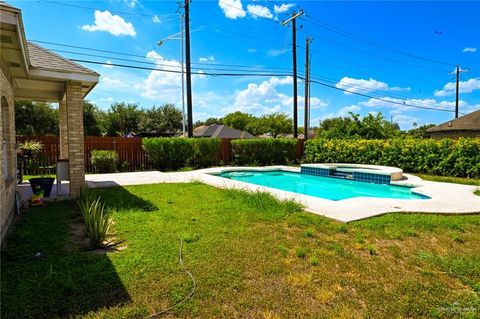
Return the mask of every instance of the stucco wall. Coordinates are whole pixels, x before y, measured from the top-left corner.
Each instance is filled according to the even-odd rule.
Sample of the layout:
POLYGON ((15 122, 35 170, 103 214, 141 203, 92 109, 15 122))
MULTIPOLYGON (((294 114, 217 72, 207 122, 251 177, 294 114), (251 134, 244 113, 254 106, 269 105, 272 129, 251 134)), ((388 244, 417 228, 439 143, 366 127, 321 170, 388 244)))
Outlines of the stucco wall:
POLYGON ((10 225, 13 216, 16 182, 16 162, 15 139, 14 102, 12 86, 10 82, 8 73, 4 72, 4 68, 0 68, 0 73, 0 98, 7 102, 8 107, 0 107, 0 244, 2 243, 9 225, 10 225), (9 163, 7 175, 3 170, 7 159, 9 163), (6 133, 7 143, 7 148, 5 153, 4 146, 4 132, 6 133), (8 124, 4 127, 4 123, 8 124), (6 159, 4 154, 7 154, 6 159))

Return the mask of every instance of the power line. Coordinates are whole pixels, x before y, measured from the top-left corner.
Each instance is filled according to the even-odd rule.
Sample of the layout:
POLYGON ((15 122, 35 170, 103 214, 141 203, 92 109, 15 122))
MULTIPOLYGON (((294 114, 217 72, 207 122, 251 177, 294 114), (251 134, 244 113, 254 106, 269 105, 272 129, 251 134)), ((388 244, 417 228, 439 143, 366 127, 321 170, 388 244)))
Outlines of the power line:
MULTIPOLYGON (((128 65, 128 67, 131 68, 146 70, 153 70, 160 71, 181 73, 180 71, 171 69, 180 68, 180 66, 165 64, 154 62, 140 61, 109 56, 90 54, 79 52, 60 50, 53 50, 56 52, 69 53, 84 56, 104 58, 107 59, 124 61, 129 62, 168 67, 170 69, 150 68, 144 68, 128 65)), ((288 76, 291 75, 287 73, 283 74, 274 72, 276 71, 256 69, 255 66, 236 65, 236 66, 246 68, 255 68, 252 70, 245 69, 221 68, 207 68, 195 67, 195 69, 200 70, 197 74, 206 74, 203 70, 212 71, 217 71, 214 75, 226 74, 218 71, 233 71, 244 72, 241 74, 245 75, 249 74, 253 76, 258 76, 262 75, 271 76, 288 76)), ((352 85, 338 84, 338 80, 322 76, 316 76, 316 78, 326 82, 332 83, 336 86, 343 86, 345 92, 352 93, 352 90, 371 92, 360 87, 352 85)), ((408 100, 413 98, 398 95, 390 93, 383 95, 391 98, 408 100)), ((118 66, 127 67, 125 64, 109 63, 105 62, 94 61, 97 64, 108 66, 118 66)), ((421 104, 428 105, 434 105, 426 102, 420 102, 421 104)), ((220 64, 208 64, 208 66, 215 66, 220 64)), ((78 60, 82 62, 86 60, 78 60)), ((89 63, 94 63, 91 60, 89 63)), ((284 70, 290 70, 285 68, 284 70)))
MULTIPOLYGON (((98 10, 102 10, 102 9, 90 7, 78 5, 62 2, 53 1, 49 0, 38 0, 38 2, 43 2, 62 6, 76 8, 87 10, 95 11, 98 10)), ((137 13, 121 11, 114 11, 107 9, 103 9, 105 11, 109 11, 110 13, 134 16, 139 16, 152 18, 156 17, 160 17, 164 18, 167 16, 163 15, 161 16, 157 15, 137 13)), ((172 17, 168 17, 169 20, 174 19, 173 15, 172 17)))
MULTIPOLYGON (((381 101, 388 103, 428 110, 450 112, 454 112, 453 110, 449 110, 445 109, 421 106, 404 102, 393 101, 363 93, 349 91, 348 89, 339 88, 333 85, 328 84, 311 78, 310 82, 341 91, 381 101)), ((108 65, 126 68, 144 70, 148 70, 180 74, 181 71, 161 69, 157 68, 145 67, 128 65, 115 63, 109 64, 102 62, 88 60, 74 59, 69 60, 76 62, 100 65, 108 65)), ((269 77, 274 76, 290 76, 290 74, 274 73, 259 73, 255 74, 251 73, 238 73, 204 72, 192 72, 192 74, 200 75, 213 76, 229 76, 233 77, 250 76, 258 76, 260 77, 265 76, 269 77)), ((300 79, 305 80, 305 77, 299 76, 300 79)))
POLYGON ((349 91, 345 89, 339 88, 338 87, 315 80, 310 80, 310 82, 334 89, 365 97, 381 101, 392 104, 394 104, 416 108, 428 110, 438 111, 449 112, 455 112, 454 110, 442 109, 438 108, 426 107, 408 103, 389 100, 382 98, 377 97, 362 93, 349 91))
MULTIPOLYGON (((181 66, 168 64, 164 64, 157 62, 140 61, 134 60, 115 57, 78 52, 63 50, 52 49, 54 52, 71 54, 90 57, 104 58, 105 59, 122 61, 150 65, 170 67, 169 68, 181 69, 181 66)), ((262 70, 262 68, 258 68, 254 66, 246 66, 242 68, 227 68, 219 67, 215 68, 216 64, 208 64, 203 67, 193 67, 191 68, 201 70, 224 71, 231 71, 254 72, 274 72, 270 70, 262 70)), ((106 65, 111 65, 111 63, 105 62, 106 65)), ((161 60, 167 62, 169 60, 161 60)), ((284 70, 289 70, 288 68, 284 70)))
MULTIPOLYGON (((66 44, 37 40, 28 40, 33 42, 51 45, 64 47, 84 50, 98 52, 106 53, 124 56, 128 56, 141 58, 145 59, 146 56, 115 51, 99 49, 81 46, 66 44)), ((263 68, 283 70, 291 70, 288 68, 283 68, 271 66, 247 66, 239 64, 228 64, 212 63, 192 62, 192 64, 199 65, 210 65, 232 67, 240 67, 259 68, 263 68)), ((154 57, 150 57, 150 59, 158 61, 166 61, 159 58, 154 57)), ((120 60, 121 59, 114 57, 98 56, 101 57, 120 60)), ((86 54, 77 52, 74 54, 83 54, 89 57, 89 54, 86 54)), ((60 52, 62 50, 52 49, 51 50, 60 52)), ((140 62, 139 60, 134 62, 140 62)), ((68 53, 70 51, 65 51, 68 53)))
POLYGON ((336 33, 341 34, 345 36, 366 44, 402 55, 428 62, 449 66, 453 66, 454 64, 420 56, 415 54, 410 53, 394 48, 388 46, 383 44, 361 36, 352 32, 340 28, 326 22, 318 19, 306 14, 306 18, 308 18, 303 20, 336 33), (313 21, 307 21, 311 19, 313 21))
POLYGON ((337 42, 310 32, 307 32, 303 30, 299 31, 302 32, 312 37, 320 39, 324 41, 335 45, 341 47, 357 52, 367 55, 373 56, 378 58, 381 59, 399 64, 406 65, 412 67, 423 69, 433 70, 435 71, 444 73, 445 71, 446 70, 429 67, 419 65, 401 61, 394 59, 393 59, 380 55, 366 51, 352 47, 342 43, 337 42))
MULTIPOLYGON (((82 63, 101 65, 114 66, 133 69, 146 70, 157 71, 171 73, 181 74, 183 72, 176 70, 172 70, 149 67, 136 66, 124 64, 114 63, 109 63, 97 61, 80 59, 69 59, 70 61, 82 63)), ((217 72, 206 72, 199 71, 195 72, 191 72, 192 74, 210 76, 269 76, 267 77, 276 76, 290 76, 290 73, 239 73, 217 72)))

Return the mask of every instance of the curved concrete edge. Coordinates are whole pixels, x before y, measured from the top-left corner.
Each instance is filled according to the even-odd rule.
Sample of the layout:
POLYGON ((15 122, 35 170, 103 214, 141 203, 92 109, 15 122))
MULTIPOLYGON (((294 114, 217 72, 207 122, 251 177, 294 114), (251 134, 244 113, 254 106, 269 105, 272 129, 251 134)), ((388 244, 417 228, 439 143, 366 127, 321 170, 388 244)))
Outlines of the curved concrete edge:
POLYGON ((363 197, 359 197, 336 201, 295 193, 220 177, 210 174, 219 174, 230 171, 262 171, 281 170, 299 172, 300 168, 284 166, 269 166, 267 167, 230 167, 212 168, 195 171, 196 180, 215 187, 231 189, 241 189, 249 191, 264 191, 269 193, 281 200, 293 200, 303 205, 307 211, 343 222, 349 222, 393 212, 453 214, 473 214, 480 213, 480 197, 473 194, 475 186, 425 181, 414 175, 404 174, 403 180, 391 183, 396 185, 414 187, 411 191, 430 197, 429 199, 421 199, 415 200, 363 197))
POLYGON ((345 222, 353 221, 394 212, 453 214, 472 214, 480 213, 480 197, 473 194, 475 186, 425 181, 418 177, 405 173, 403 179, 392 184, 407 186, 414 186, 413 191, 431 198, 414 200, 364 197, 359 197, 336 201, 290 192, 263 186, 228 179, 213 175, 231 171, 262 171, 281 170, 295 172, 300 172, 300 167, 278 166, 268 166, 266 167, 221 167, 204 169, 187 172, 164 173, 156 171, 110 174, 95 174, 86 176, 87 184, 91 187, 104 187, 164 183, 178 183, 199 182, 216 187, 226 189, 239 189, 254 192, 268 192, 278 199, 283 200, 293 200, 303 205, 306 211, 340 221, 345 222))

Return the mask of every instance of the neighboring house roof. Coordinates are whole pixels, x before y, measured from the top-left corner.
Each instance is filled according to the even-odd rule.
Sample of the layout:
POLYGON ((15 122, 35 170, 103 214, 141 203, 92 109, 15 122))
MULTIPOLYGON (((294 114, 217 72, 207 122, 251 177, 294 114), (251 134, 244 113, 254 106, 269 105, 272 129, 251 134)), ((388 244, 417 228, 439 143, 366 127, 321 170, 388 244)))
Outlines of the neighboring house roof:
POLYGON ((429 133, 434 132, 457 131, 480 131, 480 110, 473 112, 463 116, 438 125, 430 128, 425 131, 429 133))
POLYGON ((194 137, 208 137, 229 138, 251 138, 254 136, 248 132, 235 129, 229 127, 224 125, 214 124, 208 126, 201 126, 196 128, 193 133, 194 137))
POLYGON ((95 75, 99 74, 87 68, 69 60, 49 50, 31 42, 27 40, 27 45, 29 56, 30 63, 32 67, 40 69, 50 70, 62 72, 70 72, 90 74, 95 75))

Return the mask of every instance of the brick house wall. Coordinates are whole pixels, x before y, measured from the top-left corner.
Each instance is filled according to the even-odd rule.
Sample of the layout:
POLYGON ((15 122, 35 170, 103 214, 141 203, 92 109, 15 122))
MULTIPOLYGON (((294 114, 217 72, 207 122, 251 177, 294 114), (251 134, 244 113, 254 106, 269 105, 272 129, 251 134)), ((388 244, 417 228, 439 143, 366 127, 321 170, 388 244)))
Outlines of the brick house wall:
POLYGON ((0 113, 0 199, 0 244, 1 244, 13 216, 15 199, 16 179, 16 159, 15 136, 14 102, 13 89, 11 82, 11 78, 7 70, 4 66, 5 64, 1 60, 0 81, 0 95, 1 100, 0 113))

